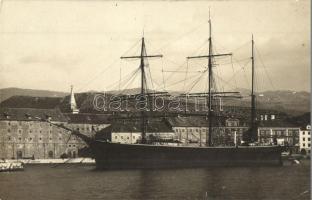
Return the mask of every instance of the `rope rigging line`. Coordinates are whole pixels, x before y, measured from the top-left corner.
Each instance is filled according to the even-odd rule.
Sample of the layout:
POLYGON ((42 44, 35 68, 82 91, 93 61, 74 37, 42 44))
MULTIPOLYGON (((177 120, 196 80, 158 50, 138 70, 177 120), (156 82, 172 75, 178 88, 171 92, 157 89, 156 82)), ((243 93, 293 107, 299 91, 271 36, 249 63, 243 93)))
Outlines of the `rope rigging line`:
POLYGON ((123 88, 125 84, 127 84, 139 70, 138 68, 134 70, 134 72, 133 70, 131 74, 128 74, 127 78, 124 79, 121 83, 121 88, 123 88))
MULTIPOLYGON (((165 80, 166 83, 172 76, 173 75, 176 73, 170 73, 169 75, 165 80)), ((176 68, 178 69, 182 68, 184 65, 185 63, 186 65, 186 61, 179 66, 176 68)), ((165 71, 164 70, 164 72, 165 72, 165 71)))
POLYGON ((127 86, 132 83, 133 80, 135 79, 139 72, 139 69, 138 69, 125 81, 124 81, 122 93, 126 88, 127 90, 127 86))
POLYGON ((204 72, 194 81, 192 86, 191 87, 188 91, 189 94, 190 92, 195 86, 196 84, 197 86, 197 84, 201 79, 204 74, 205 76, 205 72, 207 71, 204 72))
POLYGON ((79 88, 78 87, 77 92, 81 92, 82 90, 83 89, 91 83, 98 78, 109 69, 115 64, 116 64, 119 59, 119 58, 115 60, 109 65, 101 71, 94 76, 89 81, 79 88))
POLYGON ((213 77, 213 81, 212 82, 215 89, 215 91, 220 91, 224 92, 224 87, 221 85, 218 87, 218 82, 215 80, 215 75, 219 76, 220 76, 220 72, 218 67, 216 70, 216 73, 213 72, 211 73, 216 74, 211 77, 213 77), (220 88, 221 86, 221 89, 218 89, 220 88))
POLYGON ((244 44, 230 51, 218 42, 217 41, 213 39, 213 43, 217 45, 214 45, 214 47, 218 46, 221 47, 222 52, 223 51, 233 52, 231 53, 236 52, 246 46, 252 42, 248 41, 244 43, 244 44))
MULTIPOLYGON (((244 74, 245 80, 247 84, 247 85, 251 85, 246 75, 246 71, 244 67, 242 68, 244 72, 244 74)), ((250 90, 249 88, 248 90, 250 90)))
MULTIPOLYGON (((168 86, 167 84, 167 87, 172 87, 170 86, 176 85, 183 82, 185 80, 181 80, 177 81, 168 86)), ((198 74, 196 74, 192 76, 189 76, 188 80, 192 79, 193 78, 196 76, 198 76, 198 74)))
POLYGON ((155 83, 157 87, 155 88, 155 92, 160 89, 163 89, 164 92, 168 92, 169 93, 166 89, 167 88, 163 88, 163 85, 162 85, 156 81, 154 81, 154 85, 155 83))
POLYGON ((189 63, 188 59, 187 61, 187 65, 184 79, 183 92, 185 90, 185 86, 188 73, 189 63))
POLYGON ((164 75, 164 67, 163 58, 161 58, 162 64, 162 77, 163 85, 163 89, 166 90, 166 87, 164 75))
MULTIPOLYGON (((136 68, 136 69, 128 73, 125 77, 126 80, 126 77, 128 81, 130 76, 130 78, 136 73, 137 73, 138 70, 139 72, 139 68, 136 68)), ((106 89, 111 89, 112 90, 117 86, 115 85, 119 83, 117 82, 120 80, 116 81, 111 84, 107 86, 106 85, 106 89), (113 87, 114 85, 115 87, 113 87)), ((121 86, 123 83, 123 82, 127 81, 125 80, 121 82, 121 86)))
MULTIPOLYGON (((248 85, 249 85, 248 78, 247 78, 245 69, 247 65, 251 62, 251 61, 250 57, 245 64, 241 66, 240 64, 240 69, 239 69, 234 73, 232 77, 231 76, 228 82, 230 82, 232 78, 234 78, 238 73, 239 72, 242 70, 244 71, 243 75, 244 75, 245 80, 247 84, 248 85)), ((232 58, 235 60, 235 57, 232 58)))
MULTIPOLYGON (((249 57, 242 59, 238 60, 234 58, 235 60, 235 62, 231 61, 233 60, 232 58, 230 62, 221 63, 223 62, 220 63, 219 61, 219 65, 226 65, 234 63, 240 63, 244 61, 250 60, 250 57, 249 57)), ((234 55, 230 56, 233 57, 233 56, 234 55)))
POLYGON ((188 35, 194 32, 199 29, 202 25, 207 23, 208 22, 204 22, 200 24, 194 28, 187 32, 177 37, 176 39, 172 40, 171 41, 166 43, 156 50, 157 51, 159 51, 165 47, 166 47, 174 43, 188 35))
POLYGON ((234 84, 234 87, 233 85, 228 82, 230 81, 227 81, 222 78, 216 74, 215 73, 215 78, 217 78, 225 84, 229 86, 230 86, 230 88, 236 89, 234 84))
POLYGON ((270 77, 266 67, 264 64, 262 57, 255 44, 255 47, 256 51, 259 56, 260 59, 259 59, 263 67, 268 78, 273 89, 276 90, 274 85, 271 79, 271 77, 270 77))
MULTIPOLYGON (((172 76, 176 73, 176 71, 180 70, 186 63, 187 65, 187 59, 186 61, 181 64, 182 65, 177 66, 176 70, 175 68, 174 71, 175 73, 173 73, 173 72, 169 74, 169 75, 165 81, 169 80, 172 76)), ((203 43, 204 44, 201 44, 199 48, 198 47, 195 51, 194 50, 192 54, 195 54, 204 47, 207 43, 206 39, 203 43)), ((163 59, 166 60, 174 64, 176 64, 175 62, 170 60, 171 59, 165 58, 163 59)))
MULTIPOLYGON (((81 86, 81 87, 77 89, 77 92, 81 92, 82 90, 83 89, 91 83, 100 77, 100 75, 102 75, 104 73, 114 65, 116 64, 118 60, 121 60, 118 58, 116 59, 109 65, 101 71, 94 76, 87 82, 81 86)), ((127 50, 126 51, 123 55, 124 55, 134 48, 140 41, 139 39, 132 47, 127 50)))
POLYGON ((120 61, 120 67, 119 80, 119 90, 120 92, 121 84, 121 78, 122 70, 121 63, 121 59, 120 61))
POLYGON ((132 84, 136 77, 137 77, 139 69, 138 71, 137 69, 133 75, 132 75, 130 79, 128 79, 128 80, 125 84, 125 86, 122 91, 121 91, 116 95, 122 95, 129 85, 132 84))
MULTIPOLYGON (((231 56, 231 65, 233 73, 233 75, 235 74, 234 71, 233 58, 233 56, 231 56)), ((234 79, 234 83, 235 81, 236 90, 238 88, 237 85, 236 77, 235 76, 233 77, 234 79)))
MULTIPOLYGON (((150 66, 148 61, 146 58, 146 61, 147 65, 146 65, 148 69, 148 71, 147 75, 149 76, 152 88, 152 90, 154 90, 154 86, 153 82, 155 82, 153 80, 151 71, 149 66, 150 66)), ((146 86, 149 86, 147 84, 146 82, 146 86)))
POLYGON ((134 43, 134 45, 129 48, 126 52, 121 55, 122 56, 120 57, 125 56, 133 49, 139 44, 140 44, 141 40, 140 38, 138 41, 134 43))

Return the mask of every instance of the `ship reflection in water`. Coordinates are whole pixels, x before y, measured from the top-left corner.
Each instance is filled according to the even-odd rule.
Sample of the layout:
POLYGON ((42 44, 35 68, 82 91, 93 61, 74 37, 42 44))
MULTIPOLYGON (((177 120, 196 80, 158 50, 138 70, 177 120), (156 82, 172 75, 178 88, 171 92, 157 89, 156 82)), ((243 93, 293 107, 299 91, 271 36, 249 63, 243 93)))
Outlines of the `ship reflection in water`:
POLYGON ((47 166, 26 166, 25 172, 7 173, 0 173, 0 199, 30 200, 37 199, 47 200, 72 199, 78 200, 95 199, 186 199, 222 199, 226 200, 235 199, 251 199, 255 200, 260 199, 309 199, 310 187, 309 181, 310 175, 310 169, 309 160, 299 165, 294 165, 279 167, 247 167, 224 168, 189 169, 143 170, 123 170, 95 171, 93 166, 59 166, 55 167, 47 166))

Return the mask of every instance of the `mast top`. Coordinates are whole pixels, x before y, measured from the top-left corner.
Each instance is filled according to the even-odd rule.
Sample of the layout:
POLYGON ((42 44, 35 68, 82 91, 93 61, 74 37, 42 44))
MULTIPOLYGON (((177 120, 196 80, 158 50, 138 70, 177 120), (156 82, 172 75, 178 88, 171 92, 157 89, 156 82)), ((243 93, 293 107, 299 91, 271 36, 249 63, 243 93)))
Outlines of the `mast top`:
POLYGON ((211 19, 210 18, 210 5, 209 8, 209 23, 211 19))

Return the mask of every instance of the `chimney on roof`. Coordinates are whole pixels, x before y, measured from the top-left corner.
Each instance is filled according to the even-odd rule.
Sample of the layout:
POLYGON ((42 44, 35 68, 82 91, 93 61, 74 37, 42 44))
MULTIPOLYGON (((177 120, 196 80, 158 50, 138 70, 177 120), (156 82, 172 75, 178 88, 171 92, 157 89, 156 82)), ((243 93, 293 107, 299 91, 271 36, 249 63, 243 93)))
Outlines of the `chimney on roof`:
POLYGON ((79 108, 78 110, 77 106, 73 90, 73 85, 71 85, 71 89, 70 102, 70 107, 72 114, 78 114, 79 112, 79 108))

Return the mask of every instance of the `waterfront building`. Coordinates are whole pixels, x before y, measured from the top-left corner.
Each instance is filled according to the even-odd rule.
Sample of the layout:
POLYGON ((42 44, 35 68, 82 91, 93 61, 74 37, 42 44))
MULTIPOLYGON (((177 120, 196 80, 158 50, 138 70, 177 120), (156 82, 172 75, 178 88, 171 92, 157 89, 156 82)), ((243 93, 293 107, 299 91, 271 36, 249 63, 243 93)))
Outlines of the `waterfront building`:
POLYGON ((299 140, 300 152, 305 153, 309 155, 310 155, 311 151, 311 125, 307 125, 307 126, 301 129, 300 128, 299 140))
POLYGON ((264 145, 270 145, 274 144, 284 146, 290 147, 294 152, 298 152, 299 150, 299 137, 300 127, 298 127, 294 125, 284 121, 278 120, 274 120, 276 121, 263 121, 259 123, 258 132, 258 142, 264 145))
MULTIPOLYGON (((168 118, 168 122, 172 128, 180 142, 186 144, 195 144, 200 145, 205 143, 208 135, 209 125, 209 120, 205 117, 195 117, 197 116, 189 117, 184 117, 178 116, 180 117, 168 118)), ((242 140, 243 133, 248 130, 248 126, 236 118, 228 117, 230 118, 223 118, 215 122, 218 126, 213 127, 213 131, 212 140, 214 145, 224 145, 235 146, 235 138, 236 140, 236 144, 240 144, 242 140)))
POLYGON ((90 137, 93 137, 97 131, 99 131, 104 128, 105 128, 110 125, 109 119, 109 115, 104 114, 100 114, 80 113, 63 113, 68 123, 67 122, 67 127, 73 129, 71 130, 76 130, 83 134, 84 134, 90 137))
POLYGON ((0 111, 0 158, 4 158, 8 159, 13 158, 59 158, 63 155, 66 155, 70 157, 76 157, 78 153, 78 149, 85 145, 80 139, 73 136, 66 130, 52 125, 37 118, 46 119, 53 123, 61 125, 66 125, 67 121, 63 114, 57 109, 45 109, 23 108, 1 108, 0 111))
MULTIPOLYGON (((73 88, 73 86, 71 86, 71 90, 70 94, 69 103, 70 112, 68 113, 63 113, 67 120, 68 124, 68 128, 71 128, 72 130, 76 130, 83 134, 84 134, 90 137, 94 137, 95 133, 106 127, 110 125, 109 122, 109 115, 101 114, 83 113, 79 113, 79 109, 78 109, 73 88)), ((65 109, 63 110, 67 110, 69 109, 65 109)))
MULTIPOLYGON (((105 131, 99 132, 101 139, 104 139, 115 143, 119 143, 132 144, 139 143, 142 137, 141 132, 141 123, 139 120, 131 121, 122 120, 122 121, 117 122, 113 122, 111 131, 105 131)), ((172 141, 176 139, 173 131, 170 126, 168 126, 166 122, 160 121, 148 121, 148 123, 146 129, 146 135, 148 140, 153 141, 162 141, 160 142, 172 141)))

